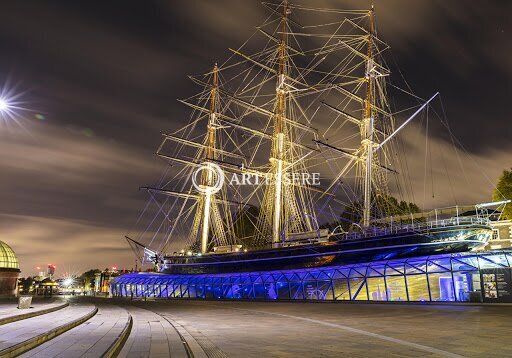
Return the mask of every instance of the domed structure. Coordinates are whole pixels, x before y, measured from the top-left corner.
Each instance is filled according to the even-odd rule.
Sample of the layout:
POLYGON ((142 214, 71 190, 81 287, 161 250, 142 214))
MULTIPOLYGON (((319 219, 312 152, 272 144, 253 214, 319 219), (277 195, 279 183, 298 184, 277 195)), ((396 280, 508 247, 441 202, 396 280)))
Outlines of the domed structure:
POLYGON ((5 296, 11 296, 15 294, 16 284, 20 271, 18 261, 16 256, 13 250, 4 242, 0 241, 0 297, 5 296))

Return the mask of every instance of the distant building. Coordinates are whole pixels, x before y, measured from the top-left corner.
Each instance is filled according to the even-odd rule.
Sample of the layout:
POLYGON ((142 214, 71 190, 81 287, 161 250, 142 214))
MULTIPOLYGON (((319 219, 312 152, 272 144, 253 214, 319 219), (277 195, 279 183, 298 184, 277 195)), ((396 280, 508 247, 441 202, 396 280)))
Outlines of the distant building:
POLYGON ((492 221, 491 225, 493 229, 493 233, 492 237, 489 241, 485 247, 486 250, 494 250, 499 249, 512 248, 512 220, 500 220, 498 221, 492 221))
POLYGON ((45 277, 48 277, 53 280, 56 268, 56 266, 52 264, 48 264, 47 271, 47 276, 45 277))
POLYGON ((46 297, 48 296, 52 296, 58 293, 58 286, 57 282, 53 280, 49 277, 47 277, 41 281, 36 285, 35 294, 36 295, 42 295, 46 297))
POLYGON ((114 278, 125 272, 125 270, 118 271, 116 267, 112 267, 112 270, 106 269, 100 273, 96 273, 95 276, 94 291, 97 293, 110 293, 110 284, 113 278, 114 278))
POLYGON ((18 261, 16 256, 13 250, 4 242, 0 241, 0 297, 13 296, 15 295, 17 282, 20 271, 18 261))

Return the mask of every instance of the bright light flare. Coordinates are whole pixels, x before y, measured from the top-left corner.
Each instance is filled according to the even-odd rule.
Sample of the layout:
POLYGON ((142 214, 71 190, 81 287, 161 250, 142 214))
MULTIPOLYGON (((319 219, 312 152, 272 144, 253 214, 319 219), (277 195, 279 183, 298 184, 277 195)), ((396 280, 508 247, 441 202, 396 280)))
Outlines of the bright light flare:
POLYGON ((71 277, 66 278, 63 282, 63 283, 65 287, 69 287, 74 283, 74 279, 71 277))
POLYGON ((0 119, 7 124, 13 123, 22 126, 22 120, 28 113, 32 111, 25 107, 26 102, 24 100, 27 94, 27 91, 19 91, 19 86, 11 84, 8 79, 6 82, 0 85, 0 119))
POLYGON ((9 104, 6 99, 0 98, 0 111, 3 112, 9 109, 9 104))

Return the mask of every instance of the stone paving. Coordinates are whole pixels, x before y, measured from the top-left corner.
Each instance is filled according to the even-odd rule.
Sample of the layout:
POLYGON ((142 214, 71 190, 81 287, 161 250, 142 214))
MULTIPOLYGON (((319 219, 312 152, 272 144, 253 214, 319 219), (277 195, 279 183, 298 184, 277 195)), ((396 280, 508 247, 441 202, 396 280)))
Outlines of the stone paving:
POLYGON ((131 333, 120 353, 119 357, 139 358, 148 357, 162 358, 167 357, 186 358, 188 356, 180 336, 174 327, 166 320, 161 316, 145 309, 130 306, 126 306, 133 319, 133 324, 131 333))
POLYGON ((99 312, 84 323, 25 353, 24 357, 100 357, 115 342, 121 342, 120 334, 127 325, 129 314, 133 320, 132 330, 120 352, 119 357, 194 357, 198 358, 255 357, 413 357, 512 357, 512 306, 397 304, 276 302, 204 301, 192 301, 178 300, 138 302, 127 300, 80 298, 70 301, 70 306, 57 311, 0 326, 0 350, 83 316, 97 305, 99 312))
POLYGON ((171 315, 186 327, 193 327, 211 340, 219 348, 231 357, 334 357, 347 356, 351 357, 386 356, 411 357, 486 357, 512 357, 512 306, 403 305, 389 304, 345 304, 253 302, 170 301, 166 302, 146 302, 145 307, 159 313, 171 315))
POLYGON ((0 321, 6 318, 23 314, 36 312, 57 307, 62 305, 66 302, 63 300, 36 300, 31 303, 31 308, 27 309, 18 309, 17 305, 14 301, 2 302, 0 304, 0 321))
POLYGON ((37 347, 22 355, 24 357, 101 357, 119 336, 127 324, 129 316, 127 310, 121 307, 102 303, 98 305, 98 313, 90 319, 81 325, 72 329, 37 347))
POLYGON ((84 316, 94 310, 94 305, 88 304, 76 304, 72 303, 69 306, 57 311, 34 317, 10 323, 0 326, 0 351, 10 347, 39 335, 84 316))

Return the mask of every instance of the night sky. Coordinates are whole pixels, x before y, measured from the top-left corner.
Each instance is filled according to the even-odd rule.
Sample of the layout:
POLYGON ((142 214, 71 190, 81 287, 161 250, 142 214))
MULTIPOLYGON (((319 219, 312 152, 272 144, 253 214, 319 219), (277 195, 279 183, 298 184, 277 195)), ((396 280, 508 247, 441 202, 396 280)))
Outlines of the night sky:
MULTIPOLYGON (((147 197, 138 188, 156 181, 165 164, 152 155, 160 141, 160 131, 172 131, 186 123, 187 111, 175 99, 190 97, 197 89, 185 75, 209 71, 215 61, 221 62, 229 55, 226 48, 239 46, 270 13, 257 1, 198 1, 16 1, 3 1, 0 16, 0 85, 21 96, 17 99, 29 110, 21 111, 17 121, 4 120, 0 130, 0 239, 12 246, 19 256, 23 275, 34 275, 36 266, 56 263, 58 273, 80 273, 89 268, 115 266, 130 268, 134 266, 134 257, 123 238, 133 225, 147 197)), ((472 159, 461 183, 451 183, 460 190, 451 191, 450 198, 461 204, 490 200, 493 184, 503 169, 511 167, 512 134, 509 111, 512 85, 512 28, 509 16, 512 11, 511 1, 389 1, 375 1, 376 17, 380 36, 392 46, 392 57, 416 93, 425 98, 440 90, 451 128, 472 159)), ((316 7, 363 8, 371 2, 355 1, 313 1, 316 7)), ((430 134, 439 149, 449 145, 441 127, 433 127, 430 134)), ((448 194, 441 181, 436 194, 443 205, 448 194)), ((455 168, 459 158, 447 157, 448 165, 455 168)), ((423 191, 423 182, 416 185, 423 191)))

